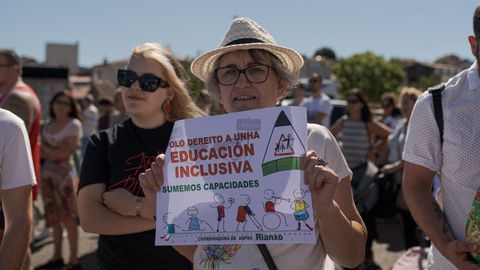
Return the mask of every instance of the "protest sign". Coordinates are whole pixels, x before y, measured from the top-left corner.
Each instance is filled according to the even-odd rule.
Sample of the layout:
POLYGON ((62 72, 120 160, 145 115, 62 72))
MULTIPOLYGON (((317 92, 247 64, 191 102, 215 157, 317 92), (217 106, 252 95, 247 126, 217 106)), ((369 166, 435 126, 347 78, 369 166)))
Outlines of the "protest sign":
POLYGON ((311 194, 303 182, 303 173, 300 169, 301 158, 305 156, 307 145, 307 129, 305 108, 295 107, 276 107, 201 118, 177 121, 174 126, 167 150, 165 154, 164 183, 157 197, 156 245, 222 244, 285 243, 308 243, 315 244, 316 240, 311 199, 311 194))

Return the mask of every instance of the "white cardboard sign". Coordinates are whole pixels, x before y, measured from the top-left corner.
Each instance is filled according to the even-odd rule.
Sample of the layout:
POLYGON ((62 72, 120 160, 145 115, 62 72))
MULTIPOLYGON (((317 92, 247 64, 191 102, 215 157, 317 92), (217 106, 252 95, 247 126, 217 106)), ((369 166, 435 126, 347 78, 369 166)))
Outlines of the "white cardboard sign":
POLYGON ((303 182, 303 173, 300 169, 300 159, 306 155, 307 143, 306 109, 299 107, 276 107, 194 119, 182 120, 175 123, 165 156, 164 181, 161 191, 157 193, 156 245, 227 244, 281 243, 316 243, 311 196, 303 182))

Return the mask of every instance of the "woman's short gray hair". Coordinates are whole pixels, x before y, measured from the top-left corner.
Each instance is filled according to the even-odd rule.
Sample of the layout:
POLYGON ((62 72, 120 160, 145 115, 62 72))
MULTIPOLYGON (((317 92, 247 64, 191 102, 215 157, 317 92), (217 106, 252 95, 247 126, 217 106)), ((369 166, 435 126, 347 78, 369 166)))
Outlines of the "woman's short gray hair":
MULTIPOLYGON (((250 55, 254 61, 263 62, 266 60, 270 62, 271 67, 278 77, 281 82, 285 83, 289 87, 293 86, 297 82, 299 73, 298 71, 294 74, 290 73, 283 65, 281 61, 274 55, 266 50, 258 49, 249 49, 248 51, 250 55)), ((219 85, 215 74, 215 70, 219 67, 219 63, 220 63, 223 56, 216 59, 213 71, 209 76, 205 83, 210 95, 219 101, 219 85)))

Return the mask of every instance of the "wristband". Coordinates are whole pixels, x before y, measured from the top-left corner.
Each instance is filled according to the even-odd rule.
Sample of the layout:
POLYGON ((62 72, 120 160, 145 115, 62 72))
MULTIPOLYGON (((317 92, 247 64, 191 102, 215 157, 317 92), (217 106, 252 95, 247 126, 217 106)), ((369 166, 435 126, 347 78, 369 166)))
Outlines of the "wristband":
POLYGON ((135 216, 140 217, 141 215, 142 210, 142 206, 143 198, 141 197, 136 197, 135 200, 135 216))

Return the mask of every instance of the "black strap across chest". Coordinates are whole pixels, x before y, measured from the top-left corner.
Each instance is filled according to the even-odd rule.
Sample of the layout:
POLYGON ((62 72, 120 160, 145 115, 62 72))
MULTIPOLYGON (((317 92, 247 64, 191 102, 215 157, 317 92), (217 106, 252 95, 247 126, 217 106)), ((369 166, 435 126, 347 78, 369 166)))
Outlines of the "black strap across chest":
POLYGON ((427 89, 432 96, 434 114, 437 125, 439 130, 441 146, 442 145, 444 140, 443 138, 444 128, 443 114, 442 99, 442 92, 445 88, 445 83, 441 83, 441 84, 431 87, 427 89))

